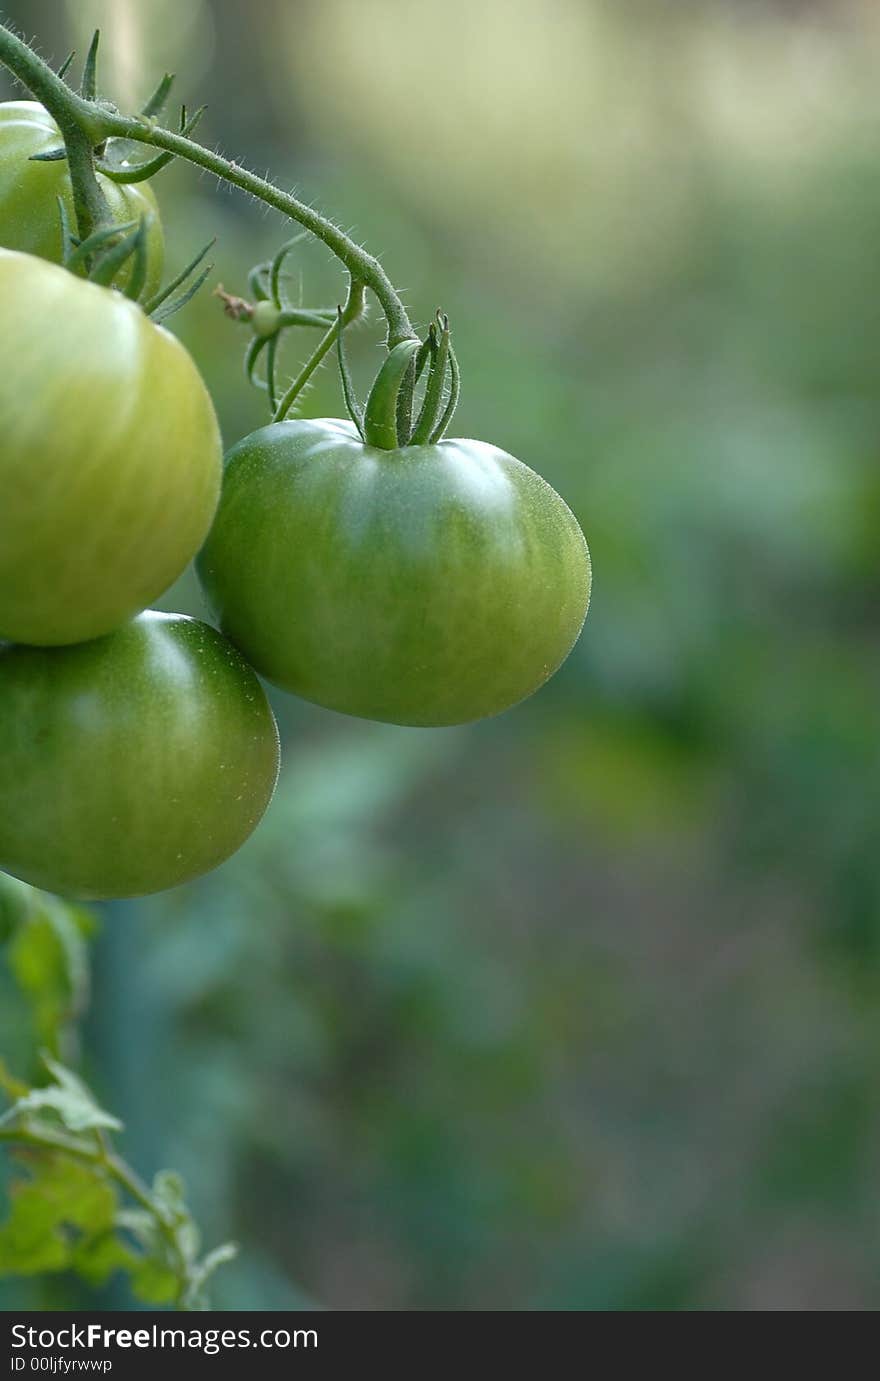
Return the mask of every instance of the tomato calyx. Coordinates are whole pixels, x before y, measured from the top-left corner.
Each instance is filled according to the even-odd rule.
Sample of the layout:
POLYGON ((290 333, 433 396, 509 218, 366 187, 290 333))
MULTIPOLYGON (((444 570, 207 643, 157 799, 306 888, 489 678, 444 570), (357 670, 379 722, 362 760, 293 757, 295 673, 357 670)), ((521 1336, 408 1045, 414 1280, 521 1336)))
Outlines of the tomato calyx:
POLYGON ((209 263, 196 275, 196 271, 216 242, 216 237, 212 237, 185 267, 181 270, 162 288, 144 304, 144 310, 154 323, 160 325, 186 305, 202 287, 213 270, 213 262, 209 263), (183 289, 178 297, 173 296, 179 287, 183 289))
POLYGON ((29 156, 28 162, 53 162, 62 161, 67 159, 67 149, 64 145, 46 151, 34 153, 29 156))
POLYGON ((393 450, 408 446, 433 444, 441 440, 451 421, 459 398, 460 378, 447 315, 438 310, 423 340, 412 333, 393 343, 370 389, 365 407, 358 402, 345 356, 345 330, 365 314, 365 284, 352 276, 345 305, 334 308, 293 306, 285 293, 285 260, 304 235, 299 233, 282 245, 272 260, 254 265, 248 276, 249 297, 237 296, 219 286, 215 291, 229 317, 250 327, 251 338, 246 349, 244 365, 248 381, 267 393, 273 422, 282 422, 328 352, 335 345, 345 407, 363 443, 378 449, 393 450), (322 329, 322 339, 283 393, 278 386, 279 345, 286 330, 297 326, 322 329), (416 395, 424 375, 423 388, 416 395))
POLYGON ((405 444, 417 445, 430 444, 441 439, 452 417, 457 401, 457 364, 452 353, 449 318, 439 311, 436 318, 437 326, 432 323, 425 345, 426 352, 425 359, 430 358, 429 377, 421 410, 405 444), (444 393, 449 372, 449 387, 448 398, 444 393))
POLYGON ((449 318, 439 310, 424 340, 413 339, 402 342, 389 353, 374 382, 367 401, 362 426, 351 408, 343 368, 343 385, 350 414, 367 445, 388 450, 409 446, 434 444, 442 439, 452 418, 459 396, 459 369, 451 343, 449 318), (413 418, 416 387, 427 367, 427 381, 418 414, 413 418))
POLYGON ((85 268, 89 280, 99 286, 110 287, 127 263, 131 262, 131 269, 123 291, 132 301, 137 301, 144 288, 147 274, 147 239, 151 218, 143 215, 140 220, 103 226, 84 240, 77 240, 71 233, 63 201, 59 197, 59 211, 61 216, 65 267, 76 273, 85 268))
POLYGON ((407 373, 414 369, 415 356, 421 351, 421 343, 416 338, 399 343, 387 356, 371 388, 364 413, 364 439, 367 445, 383 449, 392 450, 398 448, 397 408, 399 396, 407 373))
POLYGON ((72 232, 64 201, 59 197, 58 202, 64 248, 63 266, 77 275, 83 269, 89 280, 99 286, 111 287, 127 263, 131 262, 131 270, 123 291, 130 300, 138 303, 155 324, 160 324, 185 306, 203 285, 213 269, 213 264, 208 264, 197 277, 193 275, 217 240, 213 237, 185 267, 164 286, 145 302, 139 302, 147 281, 149 242, 152 217, 146 214, 138 220, 102 227, 84 240, 79 240, 72 232), (171 296, 179 287, 184 289, 177 298, 171 296))

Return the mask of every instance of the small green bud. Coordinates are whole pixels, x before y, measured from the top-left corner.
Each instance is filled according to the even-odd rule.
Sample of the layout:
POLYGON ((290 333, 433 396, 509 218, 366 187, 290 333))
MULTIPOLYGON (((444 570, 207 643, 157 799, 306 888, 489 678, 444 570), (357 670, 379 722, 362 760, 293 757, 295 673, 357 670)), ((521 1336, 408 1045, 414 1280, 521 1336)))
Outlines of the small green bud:
POLYGON ((276 334, 279 328, 281 320, 281 311, 275 304, 268 300, 256 302, 252 313, 251 322, 255 335, 260 338, 268 338, 276 334))

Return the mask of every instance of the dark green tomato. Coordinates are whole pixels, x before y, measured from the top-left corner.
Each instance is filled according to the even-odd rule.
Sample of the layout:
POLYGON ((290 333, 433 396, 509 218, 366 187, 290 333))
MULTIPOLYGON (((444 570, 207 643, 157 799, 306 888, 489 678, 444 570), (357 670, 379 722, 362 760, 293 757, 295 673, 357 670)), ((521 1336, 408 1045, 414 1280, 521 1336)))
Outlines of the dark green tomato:
MULTIPOLYGON (((64 145, 57 125, 44 107, 33 101, 0 102, 0 246, 34 255, 60 264, 62 245, 58 198, 63 200, 72 229, 77 231, 70 177, 66 161, 29 161, 34 154, 43 154, 64 145)), ((141 296, 145 301, 160 288, 164 259, 164 237, 155 196, 147 183, 120 185, 98 173, 98 179, 115 223, 122 224, 148 217, 147 242, 147 274, 141 296)), ((124 289, 133 270, 130 261, 117 274, 113 285, 124 289)))
POLYGON ((0 338, 3 342, 0 373, 0 639, 38 645, 73 643, 105 634, 147 606, 177 578, 205 538, 219 497, 222 462, 220 436, 210 397, 190 356, 178 341, 117 292, 95 286, 37 258, 0 250, 0 338))
POLYGON ((229 452, 219 512, 197 565, 209 602, 227 632, 261 674, 281 687, 317 703, 350 714, 407 725, 451 725, 498 713, 538 689, 562 663, 578 636, 588 605, 591 577, 588 551, 577 521, 557 493, 533 471, 502 451, 477 441, 456 440, 389 451, 366 447, 349 422, 318 420, 279 423, 254 432, 229 452))
POLYGON ((272 796, 278 772, 278 737, 274 718, 258 679, 234 647, 213 628, 184 616, 147 612, 107 637, 66 649, 39 649, 9 646, 0 650, 0 868, 41 888, 83 899, 116 898, 151 893, 183 883, 219 865, 245 841, 260 820, 272 796))

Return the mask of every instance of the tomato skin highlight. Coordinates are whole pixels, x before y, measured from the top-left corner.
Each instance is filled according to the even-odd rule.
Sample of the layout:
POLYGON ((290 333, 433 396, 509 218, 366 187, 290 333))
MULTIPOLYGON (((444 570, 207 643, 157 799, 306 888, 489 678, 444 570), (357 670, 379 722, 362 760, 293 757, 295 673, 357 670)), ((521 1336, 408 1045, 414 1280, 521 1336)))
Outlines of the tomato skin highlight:
POLYGON ((275 789, 279 756, 277 727, 263 689, 251 668, 220 633, 195 619, 149 611, 105 638, 63 649, 0 648, 0 868, 40 888, 80 899, 106 899, 142 895, 181 884, 217 866, 243 843, 261 819, 275 789))
MULTIPOLYGON (((76 233, 76 221, 70 177, 66 161, 30 161, 34 154, 44 154, 64 145, 60 131, 48 111, 36 101, 0 102, 0 246, 33 255, 60 264, 62 245, 58 197, 63 200, 72 230, 76 233)), ((148 217, 147 238, 147 272, 141 298, 146 301, 160 289, 164 264, 164 235, 155 195, 147 182, 119 184, 99 173, 97 177, 115 223, 122 224, 148 217)), ((114 279, 114 286, 124 290, 133 267, 127 262, 114 279)))
POLYGON ((494 715, 529 695, 547 680, 570 652, 586 616, 592 577, 587 546, 574 516, 547 482, 509 455, 482 442, 458 440, 386 451, 364 445, 349 422, 325 419, 288 421, 260 429, 237 444, 227 456, 221 505, 197 567, 206 595, 224 631, 266 679, 315 703, 356 716, 409 725, 449 725, 494 715))
POLYGON ((210 396, 191 357, 178 341, 117 292, 97 287, 35 257, 0 250, 0 320, 7 343, 0 372, 0 639, 38 645, 59 645, 101 636, 151 604, 178 577, 205 538, 218 500, 222 463, 220 435, 210 396))

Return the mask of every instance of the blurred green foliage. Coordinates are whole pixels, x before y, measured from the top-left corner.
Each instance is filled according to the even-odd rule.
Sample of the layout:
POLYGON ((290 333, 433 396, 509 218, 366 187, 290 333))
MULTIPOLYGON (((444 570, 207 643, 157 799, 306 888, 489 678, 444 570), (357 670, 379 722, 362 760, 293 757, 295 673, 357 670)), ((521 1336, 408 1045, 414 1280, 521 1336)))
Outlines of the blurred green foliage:
POLYGON ((87 1006, 90 975, 88 939, 96 931, 93 914, 0 873, 0 944, 3 960, 2 978, 4 1050, 13 1045, 24 1079, 0 1062, 0 1140, 5 1154, 0 1170, 6 1208, 0 1226, 0 1280, 18 1283, 33 1277, 48 1289, 23 1292, 24 1304, 40 1299, 51 1308, 56 1278, 81 1281, 93 1289, 124 1278, 137 1301, 187 1310, 209 1308, 206 1285, 216 1270, 235 1256, 235 1246, 226 1243, 201 1256, 201 1234, 186 1204, 183 1182, 175 1172, 160 1170, 148 1185, 121 1159, 111 1138, 124 1130, 118 1118, 103 1109, 83 1080, 56 1056, 76 1059, 79 1046, 78 1024, 87 1006))
MULTIPOLYGON (((877 1139, 880 1128, 880 696, 880 469, 880 129, 875 80, 880 17, 870 4, 742 5, 456 0, 445 7, 348 0, 175 5, 191 18, 179 45, 136 4, 72 6, 66 29, 54 4, 6 5, 60 57, 99 11, 132 99, 151 85, 138 56, 159 33, 188 100, 211 102, 204 136, 327 209, 378 252, 421 321, 441 305, 452 317, 465 385, 457 429, 500 444, 545 474, 575 508, 590 541, 597 583, 585 633, 565 668, 537 698, 497 721, 439 734, 358 724, 276 696, 287 756, 278 796, 257 836, 214 877, 170 895, 109 910, 102 932, 87 1050, 90 1075, 125 1119, 138 1164, 179 1166, 210 1236, 239 1239, 243 1255, 217 1280, 217 1303, 236 1308, 298 1308, 304 1295, 340 1309, 875 1309, 880 1302, 877 1139)), ((282 223, 179 167, 159 180, 174 265, 218 231, 217 276, 232 292, 286 234, 282 223)), ((244 335, 205 293, 175 323, 205 370, 229 441, 264 419, 240 377, 244 335)), ((306 302, 339 295, 338 276, 319 249, 301 257, 306 302)), ((352 365, 363 386, 378 358, 377 321, 352 339, 352 365)), ((338 383, 327 368, 305 402, 313 415, 341 412, 338 383)), ((200 612, 196 588, 186 580, 167 604, 200 612)))

